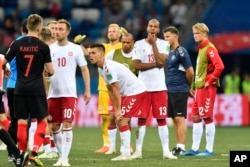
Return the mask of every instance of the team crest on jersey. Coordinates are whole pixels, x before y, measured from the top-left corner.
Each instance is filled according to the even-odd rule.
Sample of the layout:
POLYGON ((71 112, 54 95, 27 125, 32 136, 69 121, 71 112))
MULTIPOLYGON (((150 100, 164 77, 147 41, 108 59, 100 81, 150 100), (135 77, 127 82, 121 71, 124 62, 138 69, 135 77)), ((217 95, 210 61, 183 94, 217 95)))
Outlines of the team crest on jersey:
POLYGON ((73 56, 73 52, 71 51, 69 51, 68 54, 68 56, 73 56))
POLYGON ((177 50, 180 56, 183 57, 184 56, 184 52, 182 48, 178 47, 177 50))
POLYGON ((113 76, 112 78, 112 74, 108 73, 110 74, 107 74, 106 76, 108 80, 112 80, 113 76))

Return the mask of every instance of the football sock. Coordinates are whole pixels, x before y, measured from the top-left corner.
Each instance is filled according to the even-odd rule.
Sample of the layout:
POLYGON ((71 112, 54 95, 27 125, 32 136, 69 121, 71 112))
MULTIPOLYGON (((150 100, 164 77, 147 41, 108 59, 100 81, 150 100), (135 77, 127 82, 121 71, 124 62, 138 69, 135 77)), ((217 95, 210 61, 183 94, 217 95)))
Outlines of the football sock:
POLYGON ((50 143, 51 143, 50 139, 50 135, 45 135, 43 143, 44 152, 47 154, 51 152, 51 147, 50 143))
POLYGON ((206 131, 206 148, 209 152, 213 152, 213 147, 214 143, 215 133, 216 129, 215 131, 215 125, 213 121, 212 123, 208 124, 205 125, 206 131))
POLYGON ((37 128, 34 135, 34 141, 33 150, 34 152, 38 152, 40 147, 42 144, 44 140, 45 132, 47 124, 47 122, 42 121, 38 121, 37 124, 37 128))
POLYGON ((113 128, 109 127, 108 131, 110 143, 110 147, 113 149, 117 148, 116 147, 116 140, 117 128, 115 127, 113 128))
POLYGON ((28 140, 27 129, 28 125, 23 123, 18 123, 17 138, 18 142, 16 143, 18 143, 18 147, 20 151, 26 152, 27 150, 27 138, 28 140))
POLYGON ((162 146, 163 152, 166 153, 164 152, 169 152, 169 133, 167 125, 162 125, 164 126, 158 126, 158 131, 162 146))
POLYGON ((50 143, 51 141, 50 146, 52 151, 57 152, 58 151, 55 144, 54 137, 52 136, 50 136, 50 143))
POLYGON ((119 129, 122 143, 123 147, 122 155, 125 155, 123 156, 129 157, 131 155, 130 150, 130 142, 131 132, 128 125, 126 126, 124 126, 119 129))
POLYGON ((32 119, 30 125, 29 130, 28 134, 29 133, 28 137, 29 139, 28 140, 30 149, 32 146, 33 148, 34 140, 34 135, 37 128, 37 123, 36 119, 32 119))
POLYGON ((146 131, 146 127, 144 124, 143 126, 139 126, 137 130, 136 145, 136 151, 141 152, 142 152, 142 147, 144 138, 146 131))
POLYGON ((201 139, 203 132, 203 126, 202 122, 197 122, 199 123, 193 123, 193 131, 192 136, 193 140, 192 147, 191 146, 192 150, 196 151, 199 150, 199 146, 200 146, 201 139))
POLYGON ((183 144, 179 144, 179 143, 175 146, 182 149, 183 150, 185 150, 185 145, 183 144))
POLYGON ((7 118, 1 122, 4 127, 5 130, 8 131, 10 122, 7 118))
POLYGON ((102 116, 102 125, 101 130, 102 128, 102 133, 103 141, 104 145, 109 146, 110 140, 109 142, 108 128, 110 120, 109 116, 108 114, 104 114, 100 116, 102 116))
POLYGON ((62 134, 61 129, 58 129, 58 131, 53 132, 54 140, 56 144, 56 148, 58 149, 60 156, 62 153, 62 134))
POLYGON ((72 128, 63 128, 63 136, 62 140, 63 138, 62 147, 62 159, 64 160, 68 160, 68 158, 71 148, 73 137, 72 128))

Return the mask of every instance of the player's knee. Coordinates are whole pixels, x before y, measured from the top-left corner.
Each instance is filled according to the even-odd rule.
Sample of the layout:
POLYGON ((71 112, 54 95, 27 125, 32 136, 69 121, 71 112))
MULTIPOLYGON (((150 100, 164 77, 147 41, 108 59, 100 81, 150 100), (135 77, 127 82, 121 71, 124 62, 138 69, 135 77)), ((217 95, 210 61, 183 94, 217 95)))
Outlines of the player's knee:
POLYGON ((202 121, 201 118, 197 115, 193 116, 192 119, 193 123, 198 123, 202 121))
POLYGON ((146 123, 147 119, 145 118, 138 118, 138 126, 142 126, 146 125, 146 123))
POLYGON ((166 119, 157 119, 158 126, 162 126, 166 125, 166 119))
POLYGON ((209 124, 213 122, 213 118, 208 117, 210 118, 205 118, 203 119, 205 123, 205 124, 209 124))

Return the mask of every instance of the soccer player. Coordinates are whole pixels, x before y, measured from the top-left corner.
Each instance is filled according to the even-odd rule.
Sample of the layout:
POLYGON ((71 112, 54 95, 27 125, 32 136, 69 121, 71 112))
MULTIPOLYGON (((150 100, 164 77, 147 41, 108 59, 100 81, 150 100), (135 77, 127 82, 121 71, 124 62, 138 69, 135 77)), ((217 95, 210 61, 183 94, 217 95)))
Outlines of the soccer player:
POLYGON ((171 151, 175 155, 179 155, 185 152, 185 146, 187 131, 186 119, 187 115, 187 103, 189 95, 189 90, 191 86, 193 79, 194 75, 194 71, 191 62, 190 57, 186 49, 180 45, 178 41, 179 33, 176 27, 170 26, 163 30, 163 35, 165 40, 169 42, 170 46, 170 51, 168 55, 167 66, 167 71, 166 80, 168 95, 168 117, 172 118, 175 132, 176 140, 176 147, 171 151))
MULTIPOLYGON (((148 23, 147 28, 147 32, 148 34, 146 38, 135 42, 135 49, 136 53, 133 59, 134 64, 135 68, 139 71, 138 78, 142 80, 146 86, 148 93, 150 97, 150 101, 147 105, 148 112, 152 110, 152 114, 154 118, 156 118, 158 125, 158 131, 162 146, 163 152, 163 158, 173 159, 177 159, 177 157, 172 155, 172 154, 169 150, 169 134, 166 120, 167 114, 167 91, 165 80, 164 66, 167 56, 169 52, 169 46, 168 42, 161 39, 157 38, 157 35, 160 31, 160 25, 159 21, 155 19, 151 19, 148 23)), ((133 159, 142 158, 142 147, 145 134, 146 130, 146 118, 138 118, 138 132, 136 142, 136 150, 131 157, 133 159)))
POLYGON ((59 152, 59 158, 57 162, 52 166, 70 166, 68 157, 70 152, 73 138, 72 123, 74 119, 74 115, 76 110, 77 95, 76 88, 76 70, 78 65, 80 67, 85 86, 84 99, 87 105, 90 100, 91 96, 90 91, 90 76, 89 71, 87 66, 87 62, 83 54, 82 50, 80 46, 69 41, 68 40, 68 36, 71 30, 71 26, 69 22, 65 19, 61 19, 57 21, 57 29, 56 33, 57 41, 50 45, 51 54, 52 60, 53 65, 55 69, 55 75, 50 78, 50 85, 48 93, 48 104, 50 117, 49 118, 49 122, 53 124, 52 128, 56 146, 59 152), (62 134, 61 131, 61 123, 62 125, 62 134))
POLYGON ((105 47, 101 44, 94 44, 90 46, 90 52, 89 59, 91 63, 97 65, 99 74, 103 77, 108 89, 109 97, 111 98, 115 113, 115 119, 120 132, 121 139, 123 143, 123 150, 120 156, 110 159, 113 161, 130 160, 130 138, 131 134, 129 126, 129 121, 131 117, 140 117, 144 118, 148 116, 148 109, 143 107, 148 103, 146 88, 142 81, 137 78, 129 69, 120 63, 110 60, 104 59, 105 47))
POLYGON ((51 42, 49 43, 53 43, 57 41, 56 35, 57 27, 57 21, 53 20, 47 23, 47 27, 51 30, 51 42))
MULTIPOLYGON (((16 83, 17 75, 16 62, 16 58, 14 58, 10 63, 9 61, 10 71, 11 71, 10 76, 8 79, 6 87, 7 88, 6 91, 7 95, 9 112, 10 118, 10 125, 8 131, 13 140, 16 145, 17 143, 17 129, 18 121, 16 117, 15 119, 14 112, 14 91, 16 83)), ((28 33, 27 24, 27 19, 23 21, 23 22, 20 29, 21 33, 21 35, 15 40, 18 40, 22 38, 28 33)), ((9 154, 8 160, 11 161, 13 160, 11 156, 9 154)))
POLYGON ((196 155, 201 156, 213 156, 213 150, 215 134, 215 124, 213 118, 213 110, 217 89, 219 85, 219 78, 224 68, 224 65, 221 59, 215 46, 208 40, 209 29, 206 24, 202 23, 197 23, 192 27, 193 33, 194 41, 198 43, 199 45, 198 55, 196 63, 195 79, 190 92, 194 96, 192 110, 193 130, 192 137, 193 141, 191 149, 187 151, 182 155, 187 156, 192 156, 196 155), (205 131, 206 143, 205 150, 199 154, 199 149, 202 136, 203 132, 203 121, 205 125, 205 131))
MULTIPOLYGON (((102 120, 102 128, 103 146, 99 149, 94 152, 99 153, 104 153, 108 151, 109 149, 109 140, 108 129, 109 123, 110 121, 108 108, 109 104, 109 98, 107 88, 103 79, 99 74, 98 85, 99 96, 98 103, 98 114, 101 116, 102 120)), ((105 43, 103 44, 105 48, 105 55, 111 51, 113 49, 118 49, 122 47, 121 45, 120 38, 121 36, 120 29, 119 25, 115 24, 110 24, 108 27, 107 38, 108 36, 109 43, 105 43)))
MULTIPOLYGON (((44 139, 43 143, 44 153, 38 156, 38 158, 58 158, 57 149, 55 152, 55 148, 56 148, 54 143, 53 141, 55 140, 51 140, 52 132, 52 124, 48 123, 48 125, 47 125, 44 139), (53 146, 55 147, 52 147, 53 146)), ((50 28, 44 26, 39 34, 39 38, 48 45, 50 45, 52 42, 53 44, 52 37, 52 33, 50 29, 50 28)), ((48 94, 49 84, 49 77, 46 68, 44 71, 44 83, 46 94, 48 94)))
MULTIPOLYGON (((134 67, 133 63, 132 58, 134 54, 134 49, 133 51, 134 45, 134 39, 132 34, 130 33, 125 33, 122 37, 121 39, 122 47, 121 49, 116 49, 111 51, 107 54, 106 59, 111 60, 118 62, 122 64, 129 69, 130 69, 130 71, 136 75, 137 75, 137 71, 134 67)), ((110 119, 110 123, 108 128, 108 132, 110 141, 110 146, 109 151, 108 151, 104 154, 112 154, 116 152, 116 136, 117 130, 115 121, 114 112, 112 105, 112 103, 109 107, 110 119)), ((131 149, 130 151, 133 152, 133 148, 131 146, 130 150, 131 149)), ((121 143, 121 153, 123 149, 123 148, 121 143)))
POLYGON ((17 130, 18 147, 22 152, 26 152, 27 148, 27 139, 28 117, 35 118, 37 119, 37 127, 34 138, 34 142, 33 149, 29 158, 29 160, 38 166, 44 166, 42 162, 37 158, 37 153, 43 141, 46 125, 47 127, 47 115, 48 117, 47 102, 46 95, 43 83, 43 73, 44 67, 46 67, 50 76, 54 74, 54 70, 53 66, 51 62, 50 51, 49 47, 38 38, 39 32, 41 31, 43 20, 41 16, 37 14, 32 14, 28 16, 27 21, 28 34, 24 37, 22 39, 14 41, 7 52, 4 60, 3 61, 3 65, 11 61, 16 57, 17 74, 17 78, 16 85, 14 92, 14 108, 15 116, 18 120, 18 132, 17 130))

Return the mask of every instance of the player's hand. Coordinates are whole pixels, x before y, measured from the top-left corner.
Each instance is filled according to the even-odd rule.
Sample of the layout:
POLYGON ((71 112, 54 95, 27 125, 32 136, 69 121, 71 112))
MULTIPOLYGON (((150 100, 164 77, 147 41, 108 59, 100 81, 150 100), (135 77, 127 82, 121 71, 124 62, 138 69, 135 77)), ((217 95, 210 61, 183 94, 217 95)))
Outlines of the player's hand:
POLYGON ((9 78, 11 74, 11 72, 9 68, 5 68, 4 71, 4 76, 5 78, 9 78))
POLYGON ((84 94, 84 98, 85 104, 86 106, 88 104, 91 98, 91 94, 90 91, 86 91, 84 94))
POLYGON ((157 37, 156 34, 151 33, 153 34, 149 33, 147 39, 148 43, 152 45, 156 42, 157 37))
POLYGON ((117 110, 116 112, 115 110, 115 116, 117 125, 123 118, 122 115, 121 110, 117 110))
POLYGON ((76 36, 75 36, 73 41, 75 42, 73 43, 79 44, 83 43, 82 42, 86 37, 86 35, 82 35, 80 34, 76 36))
POLYGON ((192 97, 194 97, 195 93, 195 90, 191 89, 190 88, 189 95, 192 97))

